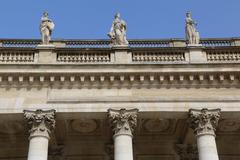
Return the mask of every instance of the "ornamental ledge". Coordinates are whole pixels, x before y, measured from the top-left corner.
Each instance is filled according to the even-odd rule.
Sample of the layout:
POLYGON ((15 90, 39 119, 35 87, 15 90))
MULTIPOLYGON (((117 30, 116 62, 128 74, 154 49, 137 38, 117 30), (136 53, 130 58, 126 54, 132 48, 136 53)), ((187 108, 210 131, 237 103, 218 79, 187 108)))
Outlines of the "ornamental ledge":
POLYGON ((146 86, 157 87, 161 86, 178 87, 232 87, 240 87, 240 77, 239 72, 222 72, 224 73, 219 72, 213 73, 214 72, 204 73, 160 73, 156 72, 157 73, 100 73, 67 73, 69 74, 59 73, 38 73, 4 73, 0 74, 0 86, 4 87, 5 86, 19 86, 24 87, 24 85, 29 86, 85 86, 89 86, 96 87, 103 86, 130 87, 136 86, 137 87, 146 86))

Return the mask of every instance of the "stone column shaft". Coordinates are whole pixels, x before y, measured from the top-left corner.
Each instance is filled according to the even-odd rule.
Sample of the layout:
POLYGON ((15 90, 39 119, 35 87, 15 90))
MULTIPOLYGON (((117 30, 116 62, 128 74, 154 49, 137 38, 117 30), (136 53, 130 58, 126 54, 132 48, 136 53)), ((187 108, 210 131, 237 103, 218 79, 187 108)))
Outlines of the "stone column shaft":
POLYGON ((219 160, 218 154, 217 152, 217 148, 215 140, 215 132, 220 116, 220 109, 210 110, 203 108, 205 109, 200 110, 196 110, 192 109, 189 111, 190 121, 191 127, 194 131, 196 135, 197 139, 197 143, 199 156, 199 160, 219 160))
POLYGON ((37 111, 24 111, 24 115, 25 119, 27 119, 30 129, 29 132, 30 133, 29 140, 29 145, 28 160, 47 160, 48 154, 48 144, 50 137, 50 133, 53 128, 54 130, 55 124, 55 110, 44 111, 40 110, 35 110, 37 111))
POLYGON ((215 137, 211 135, 200 135, 199 137, 198 135, 197 142, 198 149, 199 155, 199 160, 219 160, 218 155, 215 139, 215 137))
POLYGON ((133 160, 133 153, 132 140, 132 136, 126 135, 119 135, 114 137, 114 160, 133 160))
POLYGON ((133 135, 132 135, 134 128, 135 126, 136 128, 137 120, 137 114, 138 110, 137 109, 129 110, 124 109, 118 110, 109 109, 109 117, 111 121, 114 133, 113 140, 114 138, 114 160, 133 160, 133 152, 132 139, 133 135))
POLYGON ((47 160, 48 154, 48 143, 49 139, 45 137, 36 137, 31 139, 29 145, 28 160, 47 160))

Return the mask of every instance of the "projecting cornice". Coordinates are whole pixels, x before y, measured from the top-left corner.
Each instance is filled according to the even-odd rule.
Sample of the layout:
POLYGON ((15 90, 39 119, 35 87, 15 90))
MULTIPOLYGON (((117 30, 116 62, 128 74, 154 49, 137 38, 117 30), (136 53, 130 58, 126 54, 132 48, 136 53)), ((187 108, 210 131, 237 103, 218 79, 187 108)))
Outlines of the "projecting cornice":
POLYGON ((186 46, 185 40, 180 40, 173 39, 169 40, 129 40, 129 46, 121 47, 109 47, 109 40, 71 40, 53 41, 48 45, 39 45, 41 40, 0 40, 2 47, 0 47, 0 86, 50 86, 55 85, 65 87, 71 86, 92 87, 173 87, 239 87, 240 71, 240 52, 239 39, 211 39, 201 40, 201 45, 196 45, 186 46))
POLYGON ((153 87, 160 88, 158 87, 188 88, 192 87, 197 88, 204 87, 202 88, 215 87, 223 88, 226 87, 240 87, 240 76, 240 71, 227 71, 227 69, 224 71, 214 71, 210 69, 205 71, 198 68, 196 72, 191 71, 187 70, 187 68, 185 72, 180 70, 176 72, 176 68, 166 68, 161 71, 155 72, 154 71, 146 72, 132 71, 122 70, 111 72, 101 70, 98 72, 93 72, 89 70, 77 72, 68 71, 63 69, 62 71, 58 70, 46 69, 45 72, 40 71, 36 70, 33 72, 29 71, 33 69, 28 68, 24 73, 24 70, 20 72, 4 72, 0 70, 0 86, 10 86, 12 87, 17 86, 22 87, 26 86, 30 87, 39 86, 50 86, 73 87, 78 87, 76 86, 85 87, 97 88, 102 87, 113 87, 124 88, 135 87, 139 88, 144 87, 153 87))

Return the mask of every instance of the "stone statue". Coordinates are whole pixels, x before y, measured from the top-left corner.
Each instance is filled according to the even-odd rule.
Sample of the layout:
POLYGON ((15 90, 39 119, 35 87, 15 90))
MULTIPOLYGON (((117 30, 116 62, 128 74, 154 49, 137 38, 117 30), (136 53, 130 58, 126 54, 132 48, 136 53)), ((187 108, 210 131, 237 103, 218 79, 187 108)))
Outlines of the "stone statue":
POLYGON ((108 35, 111 39, 111 44, 117 46, 115 45, 120 45, 120 46, 124 45, 128 45, 128 42, 126 38, 126 31, 127 27, 126 22, 120 19, 120 15, 118 12, 115 16, 115 18, 112 24, 112 26, 110 32, 109 31, 108 35))
POLYGON ((48 13, 46 12, 44 12, 42 17, 41 19, 40 30, 42 38, 42 43, 46 45, 50 43, 49 42, 51 39, 51 35, 55 25, 54 24, 52 20, 48 18, 48 13))
POLYGON ((189 45, 194 44, 192 45, 196 44, 199 44, 200 42, 200 37, 199 33, 196 28, 197 24, 193 19, 192 20, 191 14, 192 13, 188 12, 186 14, 186 29, 185 27, 186 33, 186 38, 188 42, 189 45))

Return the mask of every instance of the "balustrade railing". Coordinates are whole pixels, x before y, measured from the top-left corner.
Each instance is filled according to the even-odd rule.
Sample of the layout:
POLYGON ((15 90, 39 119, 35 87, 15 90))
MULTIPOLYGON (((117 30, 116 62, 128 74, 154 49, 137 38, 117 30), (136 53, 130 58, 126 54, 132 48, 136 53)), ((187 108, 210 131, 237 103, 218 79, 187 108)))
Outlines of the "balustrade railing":
POLYGON ((57 55, 57 62, 68 63, 103 63, 110 62, 111 60, 110 56, 111 56, 110 52, 58 52, 57 55))
POLYGON ((0 50, 0 63, 25 63, 34 62, 35 55, 34 51, 23 51, 7 50, 0 50))
POLYGON ((132 61, 135 62, 167 62, 181 62, 186 61, 185 58, 185 52, 177 52, 172 51, 172 52, 167 51, 163 52, 155 51, 138 51, 136 52, 132 52, 132 61))
POLYGON ((224 62, 239 61, 240 63, 240 50, 208 50, 206 51, 207 57, 207 61, 212 62, 224 62))

